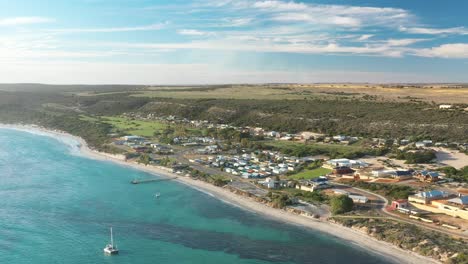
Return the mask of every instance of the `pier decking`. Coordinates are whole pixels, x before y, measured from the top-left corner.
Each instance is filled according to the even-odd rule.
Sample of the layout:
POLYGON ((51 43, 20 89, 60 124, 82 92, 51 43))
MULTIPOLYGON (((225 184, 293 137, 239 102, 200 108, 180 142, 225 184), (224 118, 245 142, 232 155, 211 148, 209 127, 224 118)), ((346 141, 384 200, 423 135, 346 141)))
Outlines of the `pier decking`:
POLYGON ((158 182, 174 180, 178 178, 179 177, 174 177, 170 178, 154 179, 144 179, 140 180, 136 179, 131 181, 130 183, 133 184, 141 184, 145 183, 158 182))

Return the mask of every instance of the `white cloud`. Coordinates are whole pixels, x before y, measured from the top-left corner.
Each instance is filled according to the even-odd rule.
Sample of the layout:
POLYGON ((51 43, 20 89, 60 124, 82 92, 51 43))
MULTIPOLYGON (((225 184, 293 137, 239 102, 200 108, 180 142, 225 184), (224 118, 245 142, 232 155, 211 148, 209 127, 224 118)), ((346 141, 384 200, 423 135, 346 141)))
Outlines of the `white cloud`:
POLYGON ((444 44, 437 47, 430 48, 418 50, 415 51, 415 55, 419 56, 428 57, 451 58, 456 58, 461 59, 468 58, 468 44, 462 43, 456 43, 454 44, 444 44))
POLYGON ((261 1, 257 2, 254 2, 253 7, 257 8, 273 10, 278 11, 282 11, 301 10, 307 8, 307 5, 303 3, 297 3, 292 1, 288 2, 278 1, 261 1))
POLYGON ((43 17, 11 17, 13 18, 8 18, 0 19, 0 26, 22 26, 27 25, 38 24, 54 22, 54 19, 43 17))
POLYGON ((211 35, 214 33, 210 32, 206 32, 198 30, 192 29, 184 29, 180 30, 177 30, 178 34, 182 35, 193 36, 204 36, 211 35))
POLYGON ((390 46, 408 46, 419 42, 426 41, 428 40, 426 39, 390 39, 385 42, 390 46))
POLYGON ((59 33, 108 33, 121 32, 144 31, 150 31, 163 29, 166 25, 166 23, 157 23, 159 24, 154 24, 141 26, 129 27, 119 27, 97 28, 75 28, 55 29, 49 30, 50 32, 59 33))
POLYGON ((221 23, 217 23, 216 26, 221 27, 241 27, 246 26, 252 23, 254 19, 252 18, 245 17, 243 18, 225 18, 221 19, 221 23))
POLYGON ((356 40, 361 41, 365 41, 373 37, 375 35, 371 34, 366 34, 362 35, 356 40))
POLYGON ((289 22, 303 22, 326 25, 332 25, 348 27, 357 27, 361 25, 361 21, 357 18, 341 16, 332 16, 324 17, 306 13, 301 12, 299 13, 286 13, 272 16, 272 20, 276 21, 289 22))
POLYGON ((414 17, 409 11, 398 8, 390 8, 342 5, 317 4, 293 1, 267 0, 262 1, 244 0, 229 0, 225 1, 209 1, 203 6, 212 8, 216 10, 230 11, 238 14, 244 12, 247 14, 255 13, 255 19, 261 21, 267 20, 297 22, 305 22, 316 26, 325 25, 344 27, 368 27, 375 26, 396 27, 414 19, 414 17))
POLYGON ((254 39, 249 39, 245 41, 241 39, 237 41, 234 39, 227 39, 223 40, 201 41, 196 41, 184 43, 141 43, 137 44, 133 43, 107 43, 106 45, 116 48, 138 49, 159 50, 207 50, 230 51, 268 52, 283 53, 318 54, 351 54, 394 57, 402 56, 405 50, 398 47, 392 47, 387 44, 359 46, 344 46, 334 43, 323 45, 313 45, 304 43, 292 44, 277 43, 254 39))
POLYGON ((423 34, 432 35, 451 34, 468 35, 468 29, 464 27, 443 28, 434 28, 414 27, 408 27, 410 28, 404 27, 400 27, 399 29, 400 31, 409 33, 414 34, 423 34))

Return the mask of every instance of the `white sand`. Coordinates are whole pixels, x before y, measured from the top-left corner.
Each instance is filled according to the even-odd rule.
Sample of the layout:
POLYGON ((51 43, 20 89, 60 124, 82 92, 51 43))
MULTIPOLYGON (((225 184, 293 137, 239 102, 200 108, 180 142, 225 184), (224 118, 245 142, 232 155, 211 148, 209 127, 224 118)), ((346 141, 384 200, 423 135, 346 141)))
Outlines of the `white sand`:
POLYGON ((35 126, 15 125, 0 125, 0 128, 9 128, 42 135, 51 136, 75 148, 79 143, 80 154, 93 159, 112 161, 121 165, 130 167, 161 176, 171 177, 178 176, 177 182, 182 183, 201 191, 211 194, 219 199, 223 201, 255 213, 275 219, 286 223, 308 228, 319 231, 346 241, 354 245, 373 252, 396 263, 440 263, 431 258, 421 256, 412 252, 401 249, 389 243, 378 240, 369 236, 365 233, 336 224, 290 213, 283 210, 275 209, 254 201, 246 197, 237 195, 223 188, 217 187, 211 184, 174 174, 162 168, 153 166, 146 166, 133 162, 126 162, 120 157, 91 150, 83 139, 63 132, 49 130, 35 126))
POLYGON ((451 166, 457 169, 460 169, 466 166, 468 166, 468 155, 465 154, 458 151, 445 148, 433 148, 436 152, 437 161, 439 164, 447 166, 451 166))

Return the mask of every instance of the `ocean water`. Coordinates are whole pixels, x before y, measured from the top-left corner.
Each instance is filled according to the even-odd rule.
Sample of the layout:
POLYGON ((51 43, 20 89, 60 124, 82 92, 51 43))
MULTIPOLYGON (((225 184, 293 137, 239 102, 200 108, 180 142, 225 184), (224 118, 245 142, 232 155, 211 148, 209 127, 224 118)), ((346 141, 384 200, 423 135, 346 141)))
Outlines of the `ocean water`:
POLYGON ((93 160, 80 156, 75 148, 54 138, 8 129, 0 129, 0 263, 20 264, 27 263, 80 263, 138 264, 167 263, 310 263, 389 263, 378 256, 322 233, 271 220, 220 201, 210 195, 175 182, 163 182, 135 185, 128 183, 135 178, 149 178, 155 176, 107 162, 93 160), (109 226, 114 228, 115 242, 121 251, 119 256, 104 256, 102 249, 109 240, 109 226), (161 193, 159 200, 154 198, 155 193, 161 193))

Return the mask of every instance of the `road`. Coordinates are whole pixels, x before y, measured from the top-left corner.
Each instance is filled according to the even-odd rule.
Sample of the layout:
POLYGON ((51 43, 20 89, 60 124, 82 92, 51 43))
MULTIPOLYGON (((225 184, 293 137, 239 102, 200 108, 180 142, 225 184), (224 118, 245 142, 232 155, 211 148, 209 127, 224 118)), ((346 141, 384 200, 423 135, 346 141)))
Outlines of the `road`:
MULTIPOLYGON (((360 188, 352 187, 352 189, 355 189, 360 191, 377 197, 383 201, 383 205, 380 209, 383 214, 387 216, 387 218, 397 221, 410 224, 416 225, 434 231, 446 234, 447 235, 459 238, 468 239, 468 235, 467 235, 463 233, 452 231, 442 228, 437 227, 430 224, 419 221, 413 220, 415 221, 402 217, 404 216, 387 211, 386 209, 389 203, 388 199, 387 199, 383 196, 360 188)), ((344 184, 340 184, 338 185, 342 185, 344 184)))

